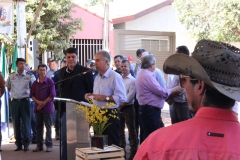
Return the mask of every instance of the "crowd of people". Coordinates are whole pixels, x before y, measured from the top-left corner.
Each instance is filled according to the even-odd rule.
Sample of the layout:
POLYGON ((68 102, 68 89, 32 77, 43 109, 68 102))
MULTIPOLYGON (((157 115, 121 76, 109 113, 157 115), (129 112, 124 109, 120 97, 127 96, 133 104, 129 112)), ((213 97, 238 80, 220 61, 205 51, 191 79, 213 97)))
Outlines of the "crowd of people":
POLYGON ((41 63, 35 73, 29 71, 29 67, 23 58, 18 58, 16 62, 17 71, 10 74, 6 82, 0 77, 0 97, 4 92, 4 84, 11 94, 11 109, 16 147, 15 151, 23 150, 28 152, 30 140, 37 145, 33 152, 38 152, 43 150, 45 143, 47 153, 52 151, 51 127, 54 123, 57 140, 61 139, 61 156, 62 160, 67 160, 66 123, 66 104, 54 102, 54 97, 68 98, 78 101, 86 101, 92 97, 98 106, 103 106, 110 102, 116 104, 109 109, 115 110, 119 118, 109 117, 108 125, 103 134, 108 136, 108 145, 116 145, 121 147, 126 151, 125 125, 128 129, 130 148, 129 160, 150 159, 154 160, 159 159, 240 159, 240 153, 239 136, 240 128, 236 112, 232 111, 233 107, 240 98, 239 84, 240 80, 239 68, 240 64, 240 50, 234 47, 224 43, 206 40, 201 40, 196 46, 191 56, 186 46, 178 46, 175 54, 170 56, 165 62, 162 70, 156 68, 156 60, 155 55, 143 49, 136 49, 137 60, 132 64, 132 58, 117 54, 114 58, 115 69, 111 68, 111 58, 109 53, 105 51, 100 51, 95 54, 94 60, 88 60, 85 67, 78 63, 78 49, 69 47, 64 53, 65 57, 61 62, 61 69, 58 68, 58 62, 52 58, 48 59, 48 66, 41 63), (165 102, 169 103, 172 126, 165 127, 161 117, 161 111, 165 102), (46 137, 44 143, 43 134, 44 125, 46 129, 46 137), (169 76, 166 84, 163 71, 169 76), (59 118, 61 118, 61 138, 60 135, 59 118), (87 73, 72 78, 80 73, 87 73), (61 81, 57 86, 53 83, 61 81), (60 106, 62 111, 57 112, 60 106))

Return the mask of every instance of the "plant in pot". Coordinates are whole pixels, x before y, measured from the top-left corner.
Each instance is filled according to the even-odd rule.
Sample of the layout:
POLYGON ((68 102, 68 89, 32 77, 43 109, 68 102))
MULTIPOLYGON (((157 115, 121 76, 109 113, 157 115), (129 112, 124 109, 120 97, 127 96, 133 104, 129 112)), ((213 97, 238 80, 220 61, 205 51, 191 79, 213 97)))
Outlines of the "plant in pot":
POLYGON ((117 111, 115 110, 110 110, 111 107, 116 105, 113 103, 107 103, 106 106, 102 106, 101 108, 94 103, 92 99, 88 99, 88 100, 91 105, 91 107, 87 107, 87 106, 80 104, 81 105, 77 105, 77 112, 83 112, 85 113, 85 117, 89 123, 93 128, 94 132, 94 136, 91 137, 91 148, 96 147, 102 149, 106 149, 108 145, 108 139, 107 135, 103 135, 104 130, 110 125, 112 124, 108 123, 108 120, 110 117, 117 118, 117 111))

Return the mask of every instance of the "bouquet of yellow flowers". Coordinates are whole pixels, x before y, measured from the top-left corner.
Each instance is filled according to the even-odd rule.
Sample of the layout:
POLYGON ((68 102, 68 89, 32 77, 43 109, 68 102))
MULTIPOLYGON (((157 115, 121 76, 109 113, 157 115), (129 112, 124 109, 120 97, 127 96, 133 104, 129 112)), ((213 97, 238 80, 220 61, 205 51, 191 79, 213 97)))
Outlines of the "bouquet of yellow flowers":
POLYGON ((111 110, 109 109, 113 106, 115 106, 115 104, 111 102, 106 104, 106 106, 99 107, 94 103, 92 99, 88 99, 88 100, 91 105, 91 107, 87 107, 81 104, 79 105, 77 105, 77 112, 85 112, 85 117, 91 126, 93 127, 94 133, 97 136, 101 136, 104 130, 106 129, 108 125, 110 125, 111 124, 107 123, 109 118, 111 117, 116 118, 118 118, 116 114, 117 114, 117 111, 115 110, 111 110))

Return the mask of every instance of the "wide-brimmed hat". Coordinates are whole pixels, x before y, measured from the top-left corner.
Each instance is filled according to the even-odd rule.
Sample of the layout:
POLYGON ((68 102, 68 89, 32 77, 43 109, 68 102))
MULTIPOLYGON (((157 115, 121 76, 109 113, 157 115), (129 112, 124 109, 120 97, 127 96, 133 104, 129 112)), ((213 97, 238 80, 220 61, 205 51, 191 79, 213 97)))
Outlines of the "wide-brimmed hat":
POLYGON ((225 43, 207 40, 201 40, 196 45, 191 57, 184 54, 176 54, 172 55, 164 62, 163 69, 166 74, 174 74, 178 75, 180 74, 189 75, 204 81, 207 84, 216 89, 223 94, 235 100, 240 101, 240 50, 232 45, 225 43))

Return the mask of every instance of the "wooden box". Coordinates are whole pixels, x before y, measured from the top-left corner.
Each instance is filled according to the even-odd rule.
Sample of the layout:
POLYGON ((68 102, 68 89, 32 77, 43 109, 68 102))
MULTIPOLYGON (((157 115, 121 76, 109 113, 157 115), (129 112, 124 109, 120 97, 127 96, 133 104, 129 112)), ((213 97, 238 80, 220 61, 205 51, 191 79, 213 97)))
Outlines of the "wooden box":
POLYGON ((108 146, 108 148, 104 150, 94 147, 92 149, 90 148, 76 148, 76 160, 98 160, 102 159, 107 160, 124 160, 124 154, 125 154, 123 149, 117 146, 113 145, 112 146, 108 146))

